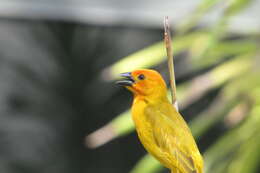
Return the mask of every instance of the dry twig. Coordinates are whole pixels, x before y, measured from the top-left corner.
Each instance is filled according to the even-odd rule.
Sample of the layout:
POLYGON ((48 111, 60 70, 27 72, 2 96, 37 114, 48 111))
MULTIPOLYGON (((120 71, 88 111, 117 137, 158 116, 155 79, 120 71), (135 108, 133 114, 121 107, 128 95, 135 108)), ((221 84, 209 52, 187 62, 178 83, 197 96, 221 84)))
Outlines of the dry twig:
POLYGON ((167 53, 168 61, 168 66, 170 77, 171 94, 172 96, 172 103, 178 111, 178 106, 176 94, 176 89, 175 76, 174 69, 173 54, 172 43, 170 31, 170 27, 168 17, 167 15, 164 19, 164 39, 167 53))

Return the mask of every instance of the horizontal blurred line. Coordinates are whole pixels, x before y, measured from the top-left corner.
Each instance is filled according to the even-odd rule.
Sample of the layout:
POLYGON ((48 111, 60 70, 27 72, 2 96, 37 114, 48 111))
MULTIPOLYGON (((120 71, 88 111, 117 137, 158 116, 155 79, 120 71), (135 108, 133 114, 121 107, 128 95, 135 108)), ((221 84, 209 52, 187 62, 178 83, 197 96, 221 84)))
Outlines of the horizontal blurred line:
MULTIPOLYGON (((123 1, 113 0, 109 1, 103 0, 94 1, 68 0, 58 0, 54 1, 48 0, 43 1, 13 0, 0 0, 0 17, 3 18, 26 19, 32 19, 37 20, 42 19, 47 20, 64 21, 100 25, 129 25, 149 27, 158 27, 162 28, 162 21, 164 16, 170 16, 170 23, 174 25, 191 13, 192 11, 201 0, 187 0, 183 1, 173 0, 165 0, 163 4, 161 1, 139 1, 135 0, 131 1, 123 1)), ((260 21, 256 16, 260 16, 260 10, 256 7, 260 4, 260 0, 256 0, 240 15, 235 17, 231 22, 230 26, 230 30, 238 32, 256 31, 260 30, 260 21)), ((202 25, 209 25, 215 23, 216 19, 220 16, 222 6, 217 6, 210 13, 206 15, 200 23, 202 25)))
POLYGON ((83 23, 98 24, 106 25, 117 24, 121 24, 151 26, 160 26, 163 16, 171 14, 174 15, 172 18, 175 23, 177 23, 179 19, 185 15, 189 10, 181 10, 184 9, 191 9, 197 4, 198 0, 194 1, 195 2, 189 4, 190 0, 184 3, 180 3, 168 0, 165 5, 161 5, 157 3, 153 3, 149 2, 145 3, 135 2, 135 5, 132 1, 131 3, 124 1, 126 3, 118 3, 114 1, 109 1, 109 3, 104 1, 97 3, 86 1, 60 1, 62 0, 54 1, 43 1, 39 2, 35 1, 18 1, 0 0, 0 17, 12 18, 35 19, 61 20, 64 21, 74 21, 83 23), (174 9, 170 8, 171 5, 174 9))

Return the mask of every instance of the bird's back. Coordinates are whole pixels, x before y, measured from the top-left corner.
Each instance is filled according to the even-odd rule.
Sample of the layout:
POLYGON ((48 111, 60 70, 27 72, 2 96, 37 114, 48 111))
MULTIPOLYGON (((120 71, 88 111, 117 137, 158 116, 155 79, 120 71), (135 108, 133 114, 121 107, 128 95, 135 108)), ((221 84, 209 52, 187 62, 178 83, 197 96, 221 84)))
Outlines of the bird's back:
POLYGON ((136 100, 133 105, 132 110, 133 118, 135 122, 138 135, 145 148, 165 166, 172 170, 177 170, 181 173, 202 173, 203 165, 203 161, 199 151, 192 135, 188 126, 182 117, 175 109, 168 100, 164 100, 155 104, 151 104, 147 102, 140 100, 136 100))

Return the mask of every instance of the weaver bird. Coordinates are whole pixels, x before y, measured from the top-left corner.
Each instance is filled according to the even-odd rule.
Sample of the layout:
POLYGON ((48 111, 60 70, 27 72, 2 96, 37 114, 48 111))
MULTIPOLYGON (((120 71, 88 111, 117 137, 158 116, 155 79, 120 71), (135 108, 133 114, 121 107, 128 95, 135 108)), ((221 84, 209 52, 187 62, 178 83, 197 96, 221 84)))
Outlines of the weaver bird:
POLYGON ((147 151, 162 163, 166 167, 170 169, 172 173, 203 173, 203 160, 195 141, 187 124, 180 114, 173 106, 167 98, 167 88, 165 82, 160 74, 154 70, 143 69, 121 74, 122 79, 116 83, 124 86, 134 94, 134 98, 131 110, 133 119, 135 124, 138 136, 141 142, 147 151))

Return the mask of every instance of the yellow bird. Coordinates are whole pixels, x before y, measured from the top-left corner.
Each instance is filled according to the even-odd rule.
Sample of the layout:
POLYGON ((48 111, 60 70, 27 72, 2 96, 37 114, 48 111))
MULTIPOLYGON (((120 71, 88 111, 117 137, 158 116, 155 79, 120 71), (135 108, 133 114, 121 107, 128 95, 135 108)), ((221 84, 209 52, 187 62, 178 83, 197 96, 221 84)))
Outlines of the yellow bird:
POLYGON ((167 88, 163 79, 159 73, 153 70, 144 69, 134 70, 136 71, 121 74, 122 78, 117 83, 124 86, 132 92, 134 96, 134 99, 131 111, 132 111, 132 117, 134 121, 139 139, 148 152, 161 162, 166 167, 170 169, 172 173, 203 173, 203 159, 198 149, 195 141, 188 126, 183 118, 170 102, 167 97, 167 88))

